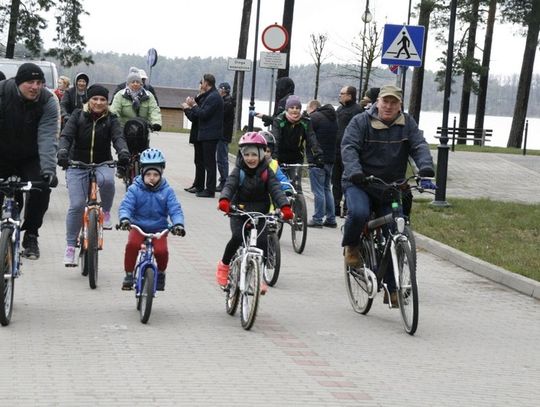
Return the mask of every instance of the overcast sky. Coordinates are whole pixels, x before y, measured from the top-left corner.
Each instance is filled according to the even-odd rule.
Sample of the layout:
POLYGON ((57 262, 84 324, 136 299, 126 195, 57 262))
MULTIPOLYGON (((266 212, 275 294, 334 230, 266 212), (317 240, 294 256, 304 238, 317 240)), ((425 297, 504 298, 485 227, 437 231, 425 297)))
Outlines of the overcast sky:
MULTIPOLYGON (((104 51, 142 55, 146 55, 149 48, 155 48, 161 56, 184 58, 192 56, 211 57, 236 57, 243 0, 199 0, 193 1, 175 0, 83 0, 84 7, 91 15, 81 17, 83 34, 89 50, 93 52, 104 51)), ((327 33, 329 40, 326 50, 333 55, 324 62, 344 62, 352 58, 350 43, 356 39, 363 26, 361 16, 365 8, 365 0, 296 0, 293 26, 291 64, 311 64, 310 47, 310 33, 327 33)), ((512 27, 499 25, 495 30, 491 69, 492 74, 504 75, 519 74, 525 42, 524 38, 512 35, 512 27)), ((402 24, 407 22, 409 0, 370 0, 370 9, 374 20, 380 28, 385 24, 402 24)), ((264 28, 271 24, 282 22, 283 0, 261 0, 259 39, 264 28)), ((427 52, 426 68, 434 70, 439 67, 435 61, 440 54, 430 42, 427 52)), ((257 0, 253 0, 254 8, 252 15, 252 39, 254 30, 257 0)), ((249 41, 248 59, 253 59, 253 41, 249 41)), ((259 40, 259 52, 266 50, 259 40)), ((538 62, 535 66, 535 73, 540 73, 538 62)), ((411 25, 416 25, 417 19, 411 18, 411 25)), ((413 8, 420 0, 412 0, 413 8)))

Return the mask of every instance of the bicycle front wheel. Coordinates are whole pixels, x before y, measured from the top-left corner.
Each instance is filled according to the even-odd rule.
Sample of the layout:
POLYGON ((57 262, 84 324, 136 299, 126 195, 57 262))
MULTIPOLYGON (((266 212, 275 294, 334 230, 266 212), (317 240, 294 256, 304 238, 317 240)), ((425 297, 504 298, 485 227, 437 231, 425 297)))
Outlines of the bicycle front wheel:
POLYGON ((418 291, 416 277, 416 267, 415 260, 408 243, 400 240, 396 245, 396 251, 398 267, 398 301, 406 332, 412 335, 416 332, 419 314, 418 291))
POLYGON ((98 242, 99 237, 98 234, 99 219, 98 210, 94 209, 89 212, 88 217, 87 246, 85 253, 86 259, 84 263, 88 274, 90 288, 94 289, 97 287, 98 275, 98 253, 99 249, 98 242))
POLYGON ((291 224, 291 229, 292 241, 293 247, 296 253, 301 254, 304 250, 306 242, 307 236, 307 208, 305 199, 303 194, 298 194, 293 204, 294 219, 291 224))
POLYGON ((226 311, 229 315, 233 316, 236 312, 239 300, 239 262, 237 258, 234 258, 231 262, 230 272, 228 278, 228 284, 226 290, 226 299, 225 303, 226 307, 226 311))
POLYGON ((345 265, 345 275, 346 287, 349 300, 352 307, 355 312, 366 315, 370 311, 373 301, 373 291, 375 282, 371 280, 370 276, 366 279, 363 268, 366 267, 373 271, 373 261, 370 243, 363 238, 360 243, 360 251, 364 264, 362 267, 356 268, 345 265))
POLYGON ((2 326, 7 326, 10 322, 13 308, 14 288, 14 279, 12 274, 14 258, 13 247, 11 237, 13 232, 7 228, 2 231, 0 238, 0 273, 2 273, 0 280, 0 290, 2 298, 2 303, 0 306, 0 322, 2 326))
POLYGON ((137 308, 139 309, 141 322, 146 324, 150 317, 152 306, 154 294, 154 270, 148 266, 142 272, 142 279, 138 301, 137 308))
POLYGON ((258 305, 260 294, 260 264, 256 259, 250 256, 247 260, 245 275, 245 285, 244 289, 241 293, 241 305, 240 314, 242 327, 246 330, 249 330, 253 325, 255 321, 258 305))
POLYGON ((274 286, 278 279, 280 271, 281 259, 281 252, 279 239, 277 233, 273 232, 268 234, 267 255, 267 260, 265 269, 263 277, 268 286, 274 286))

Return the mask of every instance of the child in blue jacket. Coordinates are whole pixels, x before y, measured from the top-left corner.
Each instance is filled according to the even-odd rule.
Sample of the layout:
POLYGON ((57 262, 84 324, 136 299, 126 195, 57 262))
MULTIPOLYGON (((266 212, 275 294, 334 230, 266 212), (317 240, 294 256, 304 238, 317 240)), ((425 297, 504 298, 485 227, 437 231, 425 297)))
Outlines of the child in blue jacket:
MULTIPOLYGON (((159 232, 169 227, 169 217, 173 226, 170 233, 180 236, 185 236, 183 210, 174 192, 163 176, 166 162, 161 150, 150 148, 141 153, 140 159, 141 169, 141 175, 136 177, 133 184, 129 188, 119 208, 120 229, 129 230, 132 223, 138 226, 147 233, 159 232)), ((133 273, 139 249, 145 238, 135 229, 131 228, 125 250, 124 267, 126 274, 122 286, 122 290, 131 290, 133 286, 133 273)), ((168 249, 166 236, 154 240, 154 255, 157 262, 158 270, 157 290, 163 291, 165 284, 165 273, 168 261, 168 249)))

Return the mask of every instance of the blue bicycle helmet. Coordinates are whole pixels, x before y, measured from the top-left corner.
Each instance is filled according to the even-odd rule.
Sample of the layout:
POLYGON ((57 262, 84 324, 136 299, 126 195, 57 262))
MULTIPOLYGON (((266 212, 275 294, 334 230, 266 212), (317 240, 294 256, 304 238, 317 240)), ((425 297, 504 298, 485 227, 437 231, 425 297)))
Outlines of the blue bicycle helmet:
POLYGON ((152 148, 148 148, 141 153, 140 157, 140 161, 141 167, 148 166, 160 166, 164 169, 166 165, 166 161, 164 156, 162 152, 158 149, 152 148))

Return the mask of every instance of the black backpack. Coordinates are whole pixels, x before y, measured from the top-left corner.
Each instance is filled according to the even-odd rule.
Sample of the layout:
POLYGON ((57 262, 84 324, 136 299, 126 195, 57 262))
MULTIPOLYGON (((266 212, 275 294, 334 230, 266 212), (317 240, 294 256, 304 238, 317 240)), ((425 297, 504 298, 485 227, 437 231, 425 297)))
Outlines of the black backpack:
POLYGON ((124 135, 126 139, 130 153, 135 154, 140 153, 149 147, 149 125, 147 121, 139 117, 128 120, 124 126, 124 135))

